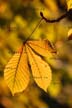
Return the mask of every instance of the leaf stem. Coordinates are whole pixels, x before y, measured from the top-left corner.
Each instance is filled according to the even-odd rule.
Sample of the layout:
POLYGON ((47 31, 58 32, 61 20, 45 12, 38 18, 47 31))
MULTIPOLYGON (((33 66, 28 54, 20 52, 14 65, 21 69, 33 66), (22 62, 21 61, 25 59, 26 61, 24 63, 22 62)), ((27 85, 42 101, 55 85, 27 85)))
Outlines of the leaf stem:
POLYGON ((36 30, 40 24, 42 22, 43 18, 41 18, 36 26, 32 32, 28 37, 23 43, 24 45, 27 41, 28 40, 30 39, 32 35, 36 30))

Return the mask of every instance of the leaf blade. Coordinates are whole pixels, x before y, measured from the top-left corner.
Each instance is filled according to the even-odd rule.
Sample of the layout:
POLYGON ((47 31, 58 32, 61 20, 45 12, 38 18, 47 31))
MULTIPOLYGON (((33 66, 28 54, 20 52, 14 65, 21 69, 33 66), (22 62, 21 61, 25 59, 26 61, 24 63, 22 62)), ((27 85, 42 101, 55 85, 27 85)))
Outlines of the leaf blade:
POLYGON ((35 81, 39 87, 46 91, 47 91, 47 89, 51 82, 52 76, 50 67, 45 61, 41 59, 41 57, 35 54, 30 47, 26 46, 27 53, 29 58, 29 62, 31 66, 32 74, 35 81))
POLYGON ((51 53, 56 53, 56 49, 54 47, 50 42, 51 41, 45 40, 37 40, 33 41, 29 41, 27 42, 28 46, 29 46, 35 51, 42 56, 48 56, 50 52, 51 53))
POLYGON ((29 80, 29 76, 30 78, 29 74, 29 70, 28 66, 27 55, 25 51, 25 47, 24 46, 22 52, 18 53, 15 53, 14 55, 11 59, 6 66, 4 70, 4 77, 8 86, 10 89, 13 95, 16 93, 21 92, 28 86, 29 80))
POLYGON ((68 10, 72 9, 72 0, 66 0, 67 4, 67 10, 68 10))

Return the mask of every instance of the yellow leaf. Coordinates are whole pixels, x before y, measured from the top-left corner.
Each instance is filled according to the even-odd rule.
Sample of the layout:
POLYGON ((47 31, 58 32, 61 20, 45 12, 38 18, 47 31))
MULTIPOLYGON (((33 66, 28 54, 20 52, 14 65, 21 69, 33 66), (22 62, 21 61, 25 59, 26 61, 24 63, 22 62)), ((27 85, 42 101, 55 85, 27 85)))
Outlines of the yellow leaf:
POLYGON ((18 92, 22 92, 25 88, 26 90, 27 85, 28 87, 29 79, 29 70, 28 66, 27 55, 25 51, 25 46, 24 48, 23 46, 22 51, 19 52, 14 54, 14 55, 8 63, 5 68, 4 72, 4 76, 8 86, 10 89, 13 95, 18 92))
POLYGON ((68 10, 72 9, 72 0, 66 0, 67 2, 67 8, 68 10))
POLYGON ((56 53, 56 48, 55 50, 54 46, 52 46, 50 42, 47 40, 38 40, 40 41, 36 40, 34 41, 28 41, 27 43, 29 47, 30 47, 35 51, 42 56, 48 56, 49 53, 56 53))
POLYGON ((68 40, 72 40, 72 27, 68 32, 68 40))
POLYGON ((50 66, 40 57, 44 56, 48 56, 49 52, 55 53, 56 51, 50 43, 49 41, 45 40, 38 40, 36 41, 27 41, 14 55, 8 63, 5 68, 4 72, 4 76, 8 86, 10 89, 13 95, 16 93, 21 92, 26 89, 26 88, 28 85, 30 78, 29 67, 29 63, 30 65, 32 70, 32 74, 34 79, 38 86, 45 90, 46 91, 48 86, 49 86, 50 83, 52 78, 50 66))
MULTIPOLYGON (((36 54, 35 53, 27 44, 26 47, 27 52, 29 60, 29 61, 31 68, 33 77, 38 86, 44 90, 47 91, 47 89, 50 84, 52 77, 50 66, 38 55, 36 54)), ((39 51, 39 50, 38 49, 38 51, 39 51)))

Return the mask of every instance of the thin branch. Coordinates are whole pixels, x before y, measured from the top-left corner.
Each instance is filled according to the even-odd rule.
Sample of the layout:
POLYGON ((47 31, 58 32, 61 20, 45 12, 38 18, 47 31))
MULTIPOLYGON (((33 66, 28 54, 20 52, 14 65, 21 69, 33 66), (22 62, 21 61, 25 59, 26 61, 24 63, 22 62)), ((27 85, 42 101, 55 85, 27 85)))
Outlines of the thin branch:
POLYGON ((68 13, 68 12, 56 19, 52 20, 47 19, 43 14, 44 13, 40 12, 41 17, 47 22, 49 23, 53 23, 58 22, 66 17, 67 17, 68 13))

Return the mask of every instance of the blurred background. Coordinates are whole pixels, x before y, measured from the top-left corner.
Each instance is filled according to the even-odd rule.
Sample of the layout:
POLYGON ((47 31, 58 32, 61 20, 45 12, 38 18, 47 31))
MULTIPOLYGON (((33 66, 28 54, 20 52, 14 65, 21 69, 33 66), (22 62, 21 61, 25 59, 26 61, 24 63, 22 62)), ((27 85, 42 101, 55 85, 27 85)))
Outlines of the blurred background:
POLYGON ((72 28, 72 20, 69 15, 69 17, 67 17, 59 22, 50 24, 43 21, 34 33, 31 38, 32 39, 47 39, 52 43, 54 44, 57 50, 58 58, 56 59, 57 58, 52 59, 48 58, 48 62, 52 70, 52 80, 51 84, 48 88, 48 92, 46 93, 36 85, 34 81, 31 81, 29 85, 25 91, 16 95, 13 97, 11 94, 11 93, 4 80, 4 68, 7 63, 12 56, 22 44, 25 39, 29 36, 37 24, 40 19, 41 19, 40 12, 43 12, 44 16, 49 19, 55 19, 59 17, 64 14, 67 10, 67 5, 66 0, 0 0, 0 108, 72 108, 72 41, 67 41, 68 33, 69 29, 72 28))

